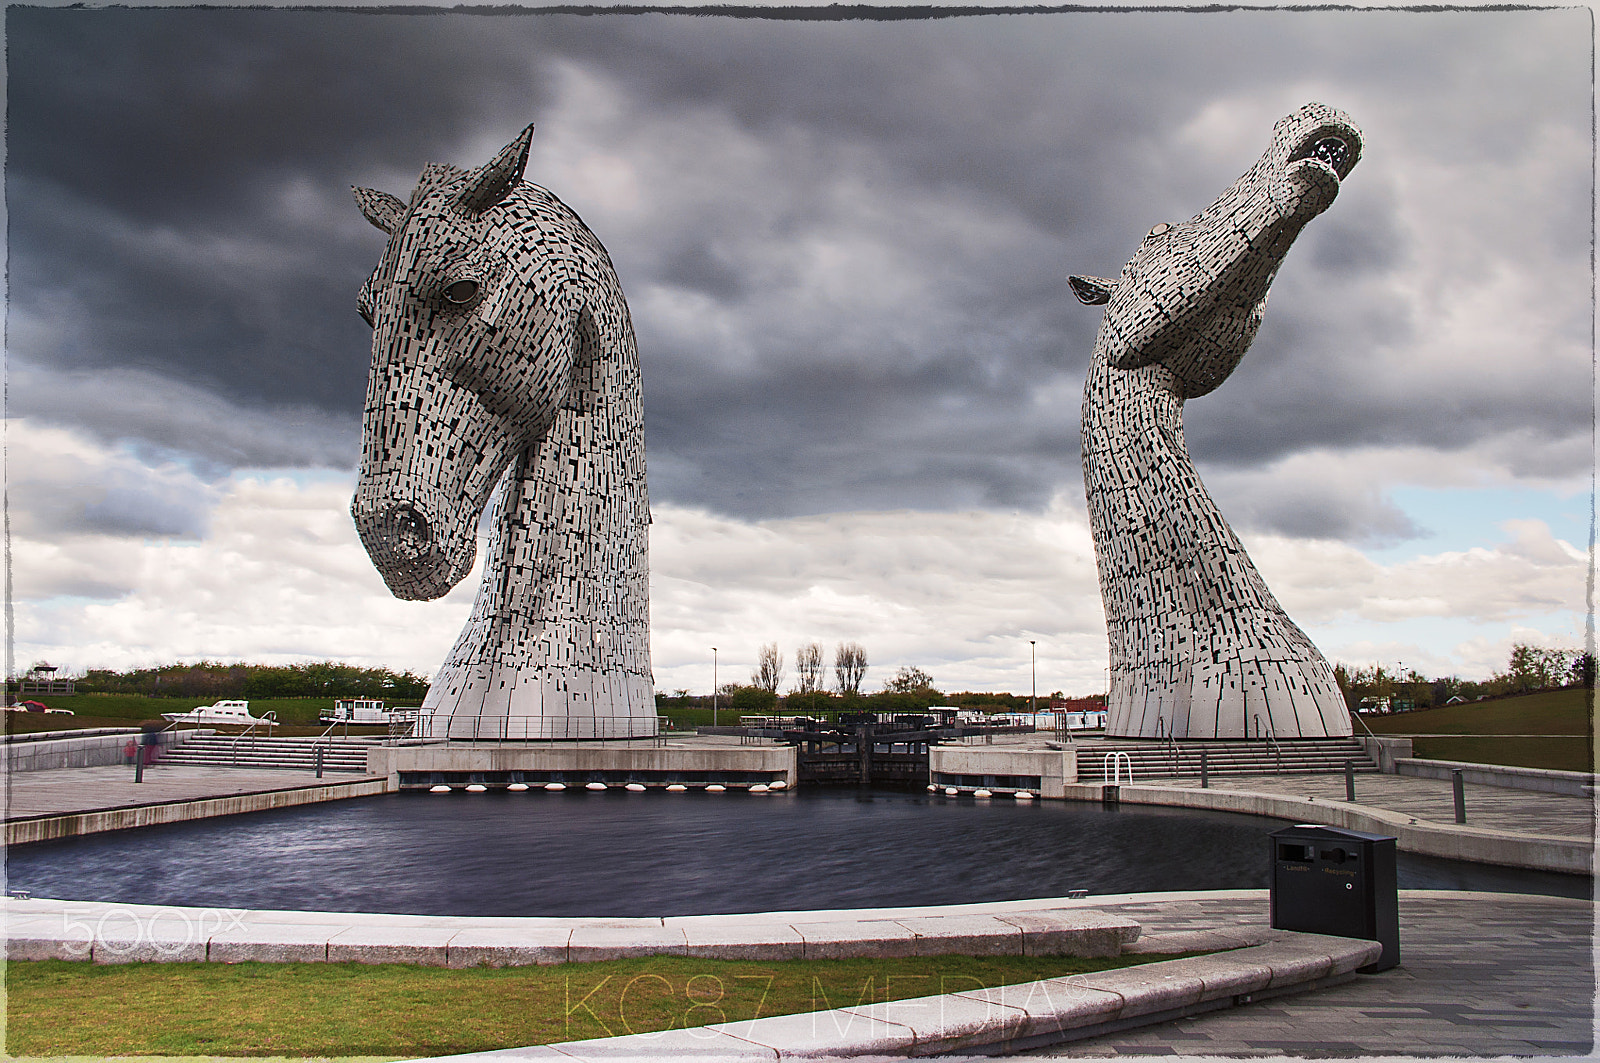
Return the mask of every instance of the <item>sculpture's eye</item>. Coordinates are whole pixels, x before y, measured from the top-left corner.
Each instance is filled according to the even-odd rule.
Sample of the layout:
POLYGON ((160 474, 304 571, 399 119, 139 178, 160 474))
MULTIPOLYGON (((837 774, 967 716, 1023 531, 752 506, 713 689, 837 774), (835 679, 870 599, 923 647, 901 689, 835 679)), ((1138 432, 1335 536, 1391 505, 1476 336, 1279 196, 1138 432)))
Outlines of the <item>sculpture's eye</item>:
POLYGON ((469 279, 462 279, 447 285, 442 292, 442 297, 447 304, 458 307, 463 307, 469 304, 477 297, 480 287, 477 281, 469 279))
POLYGON ((1162 222, 1154 226, 1147 235, 1147 237, 1152 237, 1164 235, 1173 228, 1169 223, 1162 222))

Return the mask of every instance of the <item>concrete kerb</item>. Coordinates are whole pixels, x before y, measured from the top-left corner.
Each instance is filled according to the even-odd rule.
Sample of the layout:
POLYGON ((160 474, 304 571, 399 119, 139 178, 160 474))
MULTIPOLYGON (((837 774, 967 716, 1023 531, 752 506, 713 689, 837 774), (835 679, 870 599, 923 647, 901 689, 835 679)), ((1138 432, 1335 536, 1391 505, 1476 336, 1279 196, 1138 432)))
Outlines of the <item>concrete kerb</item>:
POLYGON ((435 1058, 433 1062, 483 1063, 519 1059, 607 1061, 613 1063, 671 1060, 698 1063, 742 1063, 749 1060, 888 1060, 962 1053, 1012 1052, 1089 1037, 1345 981, 1382 953, 1378 943, 1272 930, 1269 942, 1220 955, 1159 962, 1133 968, 1044 980, 1003 987, 660 1032, 435 1058))
MULTIPOLYGON (((1128 969, 857 1007, 634 1036, 443 1057, 466 1060, 692 1060, 698 1063, 809 1058, 895 1059, 955 1052, 1010 1052, 1104 1034, 1346 981, 1382 951, 1378 943, 1245 926, 1137 936, 1122 949, 1130 953, 1219 949, 1228 951, 1128 969)), ((688 942, 700 931, 731 939, 778 915, 794 931, 840 923, 844 911, 620 920, 492 917, 476 919, 419 916, 201 910, 78 902, 5 900, 0 903, 12 959, 45 958, 38 945, 77 945, 71 958, 109 961, 200 959, 177 932, 210 919, 225 922, 207 939, 206 958, 215 962, 252 941, 271 946, 282 959, 437 963, 442 930, 450 930, 445 959, 479 962, 559 962, 574 931, 611 929, 634 935, 673 923, 688 942), (413 959, 402 961, 389 934, 411 941, 413 959), (326 935, 328 917, 347 921, 336 934, 326 935), (370 946, 386 955, 357 955, 370 946), (490 958, 490 950, 517 954, 490 958)), ((1120 918, 1095 908, 1219 899, 1266 901, 1266 889, 1139 894, 863 911, 869 922, 951 919, 950 929, 968 926, 973 918, 1042 916, 1120 918)), ((1404 891, 1409 898, 1470 898, 1478 894, 1456 891, 1404 891)), ((1519 896, 1521 903, 1571 904, 1568 899, 1519 896)))
POLYGON ((665 954, 727 959, 816 959, 950 954, 1115 956, 1138 939, 1141 927, 1131 917, 1077 909, 1075 902, 1053 900, 893 909, 620 919, 482 918, 210 909, 8 898, 1 903, 10 955, 18 959, 64 959, 114 963, 133 959, 182 962, 395 962, 456 967, 583 962, 665 954))

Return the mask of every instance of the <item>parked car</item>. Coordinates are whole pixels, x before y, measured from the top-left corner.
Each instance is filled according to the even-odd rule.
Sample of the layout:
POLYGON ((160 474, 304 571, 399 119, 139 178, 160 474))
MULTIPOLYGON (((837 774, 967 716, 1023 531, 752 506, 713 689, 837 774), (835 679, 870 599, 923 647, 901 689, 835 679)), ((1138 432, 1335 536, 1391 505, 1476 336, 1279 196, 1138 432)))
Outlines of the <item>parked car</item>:
POLYGON ((59 709, 53 709, 40 702, 32 700, 26 700, 7 707, 8 711, 21 711, 37 713, 74 715, 73 710, 59 709))

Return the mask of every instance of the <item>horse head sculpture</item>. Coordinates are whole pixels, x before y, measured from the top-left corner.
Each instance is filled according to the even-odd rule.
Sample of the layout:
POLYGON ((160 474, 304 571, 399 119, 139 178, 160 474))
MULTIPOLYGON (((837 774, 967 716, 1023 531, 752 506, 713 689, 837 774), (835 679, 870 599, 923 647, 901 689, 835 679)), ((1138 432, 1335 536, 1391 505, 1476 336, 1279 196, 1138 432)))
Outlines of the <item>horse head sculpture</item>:
POLYGON ((1345 736, 1352 732, 1348 711, 1327 662, 1278 604, 1201 483, 1187 451, 1182 422, 1183 403, 1216 389, 1238 366, 1262 322, 1268 289, 1290 246, 1307 223, 1329 207, 1361 155, 1362 135, 1344 114, 1315 102, 1279 121, 1264 155, 1209 207, 1187 222, 1153 226, 1116 281, 1078 275, 1069 281, 1081 302, 1106 306, 1085 384, 1081 425, 1083 471, 1108 629, 1111 669, 1108 734, 1196 738, 1345 736))
POLYGON ((475 609, 424 700, 425 727, 433 734, 461 738, 551 738, 654 734, 655 716, 648 647, 647 503, 639 367, 627 304, 605 249, 577 216, 547 190, 523 181, 533 131, 531 125, 483 168, 428 164, 408 202, 383 192, 354 188, 361 213, 389 237, 383 257, 360 291, 357 309, 374 329, 360 472, 351 511, 362 542, 394 595, 407 599, 435 600, 460 582, 473 567, 478 523, 492 496, 491 535, 475 609))

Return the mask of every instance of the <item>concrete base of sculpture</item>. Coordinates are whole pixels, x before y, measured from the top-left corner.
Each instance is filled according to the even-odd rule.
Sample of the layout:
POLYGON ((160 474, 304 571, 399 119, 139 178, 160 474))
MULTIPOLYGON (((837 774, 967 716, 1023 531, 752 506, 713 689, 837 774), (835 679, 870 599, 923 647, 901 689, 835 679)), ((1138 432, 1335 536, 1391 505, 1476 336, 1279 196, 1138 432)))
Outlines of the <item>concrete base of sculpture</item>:
POLYGON ((496 672, 488 669, 441 668, 429 689, 417 736, 472 741, 507 741, 650 737, 658 733, 653 693, 649 680, 625 672, 599 673, 586 670, 533 667, 517 671, 496 672))

